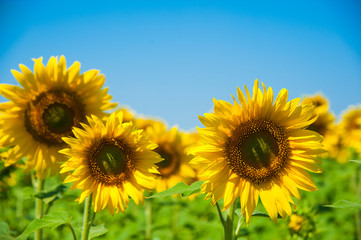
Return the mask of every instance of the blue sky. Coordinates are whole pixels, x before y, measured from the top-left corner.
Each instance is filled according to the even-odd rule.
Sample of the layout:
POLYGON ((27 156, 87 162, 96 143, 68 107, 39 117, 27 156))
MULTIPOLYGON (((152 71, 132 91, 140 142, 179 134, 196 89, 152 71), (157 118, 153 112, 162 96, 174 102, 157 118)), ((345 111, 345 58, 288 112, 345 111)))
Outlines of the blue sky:
POLYGON ((230 94, 236 94, 236 87, 246 85, 251 88, 256 77, 277 92, 283 88, 288 89, 291 99, 320 92, 329 98, 332 112, 338 115, 350 105, 361 103, 361 16, 361 3, 357 1, 217 1, 128 1, 107 2, 100 5, 98 1, 21 1, 0 0, 0 83, 18 84, 10 72, 22 63, 33 69, 32 58, 43 56, 46 63, 50 56, 64 55, 69 66, 75 60, 81 61, 81 72, 96 68, 106 75, 106 85, 115 102, 130 107, 141 114, 163 118, 171 125, 177 124, 183 129, 191 129, 201 125, 197 117, 213 109, 212 98, 231 100, 230 94))

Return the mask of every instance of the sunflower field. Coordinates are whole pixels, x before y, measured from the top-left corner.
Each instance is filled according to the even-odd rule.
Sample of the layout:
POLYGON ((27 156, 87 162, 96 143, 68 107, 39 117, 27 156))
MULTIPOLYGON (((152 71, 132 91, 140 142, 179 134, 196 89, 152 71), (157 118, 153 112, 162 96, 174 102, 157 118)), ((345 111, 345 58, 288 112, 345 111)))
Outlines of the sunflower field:
POLYGON ((352 105, 340 116, 334 116, 329 109, 329 103, 326 97, 320 94, 290 100, 286 88, 278 92, 256 79, 253 86, 235 87, 231 102, 213 99, 213 111, 199 114, 200 126, 196 131, 184 131, 175 126, 169 126, 161 119, 147 118, 128 108, 117 107, 104 85, 106 77, 97 70, 80 71, 80 62, 74 62, 68 67, 64 56, 51 57, 45 65, 42 58, 34 59, 33 70, 20 63, 20 69, 11 72, 20 85, 0 84, 0 94, 9 101, 0 103, 0 239, 161 239, 195 240, 208 239, 332 239, 361 240, 361 105, 352 105))

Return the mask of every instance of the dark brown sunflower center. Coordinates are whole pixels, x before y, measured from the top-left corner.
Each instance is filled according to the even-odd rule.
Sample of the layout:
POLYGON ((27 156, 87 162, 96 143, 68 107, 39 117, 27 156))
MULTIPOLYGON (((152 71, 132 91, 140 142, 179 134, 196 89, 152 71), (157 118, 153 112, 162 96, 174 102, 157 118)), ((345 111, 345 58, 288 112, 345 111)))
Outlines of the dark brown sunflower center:
POLYGON ((286 136, 281 128, 272 122, 260 120, 251 120, 240 125, 234 129, 231 135, 226 142, 225 147, 225 154, 227 158, 229 167, 239 176, 252 182, 257 183, 264 182, 277 175, 280 169, 282 169, 288 158, 289 144, 286 136))
POLYGON ((165 178, 169 177, 174 174, 178 172, 180 165, 180 158, 179 154, 175 153, 177 152, 169 146, 160 146, 154 150, 164 159, 164 160, 156 164, 159 167, 158 170, 161 174, 162 177, 165 178))
POLYGON ((79 122, 84 121, 85 117, 85 111, 84 106, 76 94, 67 90, 61 89, 52 89, 37 96, 36 99, 28 103, 28 106, 25 112, 25 126, 28 132, 32 135, 34 139, 49 146, 63 145, 62 137, 68 136, 72 136, 72 127, 79 126, 79 122))
POLYGON ((74 110, 63 104, 59 103, 55 103, 53 104, 48 106, 48 108, 44 110, 43 116, 43 120, 45 124, 51 132, 60 134, 66 132, 67 132, 71 129, 74 124, 73 122, 74 116, 74 110))
POLYGON ((323 105, 324 104, 320 101, 316 101, 312 104, 316 107, 318 107, 323 105))
POLYGON ((134 170, 133 161, 133 150, 126 145, 119 139, 101 139, 100 141, 92 145, 89 149, 88 156, 92 177, 105 184, 110 185, 118 185, 125 181, 128 177, 130 173, 134 170))

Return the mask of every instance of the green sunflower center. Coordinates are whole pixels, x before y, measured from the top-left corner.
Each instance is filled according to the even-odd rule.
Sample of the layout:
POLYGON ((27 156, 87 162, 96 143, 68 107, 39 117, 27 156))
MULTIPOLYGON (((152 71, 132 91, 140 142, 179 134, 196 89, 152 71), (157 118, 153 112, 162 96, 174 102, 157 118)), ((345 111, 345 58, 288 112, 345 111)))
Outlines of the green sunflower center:
POLYGON ((88 157, 91 171, 92 177, 105 184, 110 185, 118 185, 124 182, 133 171, 134 169, 134 162, 133 160, 134 150, 127 145, 123 143, 123 141, 119 139, 101 139, 89 147, 88 157))
POLYGON ((97 162, 97 165, 100 169, 105 175, 115 175, 120 174, 125 171, 125 170, 127 166, 127 158, 125 150, 120 147, 116 145, 110 144, 106 144, 102 146, 102 147, 99 151, 95 157, 97 162))
POLYGON ((241 156, 243 156, 243 161, 248 165, 258 169, 269 166, 272 161, 278 154, 278 147, 277 142, 273 135, 272 135, 267 131, 260 131, 250 135, 241 143, 239 147, 241 150, 241 156))
POLYGON ((272 122, 261 120, 251 120, 241 124, 236 128, 233 131, 231 135, 226 142, 225 147, 225 154, 227 158, 229 167, 239 176, 257 184, 258 183, 267 181, 271 178, 277 176, 279 172, 285 164, 288 158, 289 144, 287 138, 284 133, 282 128, 272 122))
POLYGON ((180 165, 180 158, 179 154, 177 154, 175 150, 170 147, 172 146, 166 145, 160 145, 159 147, 155 149, 155 153, 156 151, 164 160, 155 164, 159 167, 158 170, 161 174, 162 177, 165 178, 169 177, 174 174, 178 172, 180 165))
POLYGON ((63 133, 69 131, 74 124, 73 125, 74 114, 74 110, 63 104, 57 103, 55 103, 51 105, 46 109, 45 110, 43 114, 43 119, 45 124, 48 128, 48 129, 54 133, 63 133))
POLYGON ((78 123, 85 120, 85 108, 80 99, 76 94, 68 90, 62 89, 53 89, 48 91, 47 91, 40 94, 32 101, 28 103, 27 109, 25 111, 25 126, 27 130, 33 137, 37 141, 50 146, 59 146, 64 144, 61 137, 72 136, 72 127, 81 125, 78 123))

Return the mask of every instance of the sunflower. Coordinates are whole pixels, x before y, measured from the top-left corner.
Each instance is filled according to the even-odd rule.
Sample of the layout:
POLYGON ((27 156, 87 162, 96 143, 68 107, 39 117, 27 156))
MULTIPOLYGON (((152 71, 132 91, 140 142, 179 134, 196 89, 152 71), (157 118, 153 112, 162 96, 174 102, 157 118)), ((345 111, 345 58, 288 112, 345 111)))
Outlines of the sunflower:
POLYGON ((156 191, 160 192, 170 188, 180 182, 183 182, 189 184, 193 182, 196 176, 195 171, 189 164, 191 157, 187 155, 186 148, 194 144, 195 144, 195 138, 190 134, 179 131, 177 127, 173 127, 168 132, 166 125, 161 122, 158 122, 152 119, 152 122, 148 121, 142 121, 142 123, 152 123, 145 128, 146 135, 148 135, 149 139, 156 143, 158 146, 155 150, 164 160, 158 163, 157 164, 160 175, 156 183, 156 191))
MULTIPOLYGON (((357 106, 351 106, 343 113, 342 120, 338 125, 339 136, 339 141, 335 146, 341 149, 338 151, 348 151, 349 153, 349 148, 354 148, 361 156, 361 105, 357 106)), ((342 159, 341 162, 345 162, 342 159)))
POLYGON ((318 132, 320 134, 325 137, 329 132, 330 134, 330 130, 333 126, 335 119, 334 115, 330 112, 329 111, 329 106, 328 101, 323 95, 319 94, 317 94, 317 95, 305 97, 302 102, 301 104, 312 104, 314 107, 314 116, 318 115, 318 116, 317 120, 308 126, 307 129, 318 132))
POLYGON ((97 117, 93 115, 91 118, 87 117, 89 125, 81 124, 84 130, 74 127, 73 132, 76 138, 66 137, 62 139, 71 146, 60 151, 60 152, 68 156, 69 160, 62 165, 60 173, 72 172, 64 181, 66 183, 73 182, 71 189, 82 189, 82 193, 77 200, 80 203, 91 194, 93 194, 92 198, 94 211, 98 212, 102 210, 107 206, 110 213, 113 215, 115 210, 124 212, 128 205, 130 196, 136 204, 144 200, 143 193, 143 189, 149 190, 155 188, 155 183, 154 174, 158 173, 155 163, 162 160, 156 152, 151 150, 158 146, 151 142, 142 134, 142 130, 134 130, 132 122, 123 123, 123 113, 119 111, 110 115, 105 124, 97 117))
POLYGON ((314 112, 317 113, 323 113, 328 111, 329 109, 329 103, 327 98, 322 95, 322 94, 319 93, 312 96, 307 96, 302 100, 302 104, 312 104, 314 107, 314 112))
POLYGON ((346 145, 346 137, 340 126, 340 124, 338 124, 333 127, 330 132, 325 138, 323 142, 324 147, 328 152, 328 156, 335 159, 340 163, 344 163, 351 159, 350 151, 349 146, 346 145))
POLYGON ((104 111, 114 108, 117 104, 108 102, 113 98, 107 94, 108 88, 101 89, 105 80, 104 76, 99 74, 99 70, 90 70, 80 75, 80 63, 76 62, 67 69, 65 57, 61 56, 59 60, 55 57, 51 57, 45 67, 42 62, 42 58, 34 59, 34 73, 21 63, 20 68, 22 72, 12 70, 13 75, 22 87, 5 84, 0 84, 0 94, 11 101, 0 104, 0 147, 12 147, 9 151, 6 163, 7 166, 12 164, 22 157, 26 156, 26 170, 36 169, 37 178, 44 179, 50 169, 51 176, 59 170, 59 161, 64 161, 65 157, 57 152, 65 146, 62 137, 72 135, 71 129, 75 126, 80 126, 78 122, 85 121, 85 116, 92 114, 105 117, 104 111))
POLYGON ((303 217, 301 215, 293 214, 290 217, 288 226, 291 231, 294 232, 299 232, 304 225, 305 225, 307 220, 303 217))
POLYGON ((158 119, 150 117, 146 117, 141 115, 139 116, 137 116, 133 119, 135 127, 138 129, 141 129, 146 130, 149 128, 154 128, 154 126, 158 126, 155 128, 162 128, 166 129, 166 124, 163 119, 158 119))
POLYGON ((193 148, 189 152, 197 156, 191 161, 201 169, 200 179, 205 181, 201 188, 201 192, 206 194, 206 199, 212 198, 210 203, 214 204, 223 198, 224 202, 223 210, 228 209, 239 196, 242 212, 248 224, 252 214, 255 209, 260 198, 271 219, 276 222, 279 213, 283 218, 291 214, 290 203, 294 205, 291 195, 300 198, 299 189, 310 191, 318 190, 307 170, 318 173, 322 170, 315 164, 320 162, 315 156, 324 152, 321 147, 322 136, 305 128, 316 120, 313 116, 313 107, 309 105, 299 105, 300 98, 287 102, 289 92, 283 88, 274 102, 272 88, 267 89, 262 82, 263 92, 259 88, 259 83, 256 78, 253 90, 253 99, 245 86, 246 97, 239 88, 237 92, 240 105, 233 96, 234 104, 223 101, 214 100, 214 113, 205 113, 205 117, 199 116, 200 121, 204 124, 205 128, 197 128, 204 145, 193 148))
MULTIPOLYGON (((16 163, 6 167, 4 166, 3 162, 0 162, 0 193, 3 192, 4 192, 10 188, 8 187, 13 187, 16 185, 17 181, 17 177, 16 170, 22 168, 22 165, 16 163)), ((1 155, 0 157, 1 159, 1 155)))
POLYGON ((123 107, 118 110, 119 111, 123 112, 123 122, 127 122, 134 121, 135 119, 134 115, 135 115, 134 111, 131 109, 127 107, 123 107))
POLYGON ((140 115, 138 114, 133 110, 127 107, 123 107, 119 110, 123 112, 123 122, 133 122, 133 124, 135 128, 144 130, 148 128, 149 127, 151 127, 156 124, 161 123, 166 124, 162 121, 164 120, 153 118, 143 116, 145 115, 140 115))
POLYGON ((340 127, 347 137, 346 136, 346 140, 348 144, 353 145, 356 141, 356 145, 361 143, 361 105, 357 105, 359 106, 350 106, 343 114, 341 124, 340 122, 340 127))

